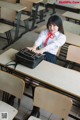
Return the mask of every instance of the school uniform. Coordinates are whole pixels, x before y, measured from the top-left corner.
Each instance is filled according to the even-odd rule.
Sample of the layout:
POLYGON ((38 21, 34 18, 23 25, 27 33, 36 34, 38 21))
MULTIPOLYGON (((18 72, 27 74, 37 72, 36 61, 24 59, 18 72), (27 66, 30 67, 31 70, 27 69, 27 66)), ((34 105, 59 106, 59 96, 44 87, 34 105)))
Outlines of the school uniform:
POLYGON ((45 47, 46 51, 45 53, 44 51, 45 56, 45 60, 50 61, 48 62, 56 63, 56 56, 59 49, 66 41, 66 36, 58 31, 58 32, 55 33, 54 37, 50 37, 47 42, 46 46, 44 46, 45 41, 47 38, 49 32, 46 28, 46 30, 43 30, 40 34, 36 41, 35 40, 35 45, 39 47, 40 49, 44 47, 45 47))

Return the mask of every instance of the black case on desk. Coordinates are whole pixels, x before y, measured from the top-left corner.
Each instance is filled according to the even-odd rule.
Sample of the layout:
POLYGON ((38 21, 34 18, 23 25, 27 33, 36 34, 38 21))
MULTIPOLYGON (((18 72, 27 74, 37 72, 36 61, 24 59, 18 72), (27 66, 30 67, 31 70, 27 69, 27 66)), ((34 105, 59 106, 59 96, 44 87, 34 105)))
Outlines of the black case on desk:
POLYGON ((16 57, 15 58, 16 62, 21 64, 30 68, 34 68, 44 59, 44 55, 37 54, 31 51, 26 48, 21 50, 17 53, 16 52, 16 57))

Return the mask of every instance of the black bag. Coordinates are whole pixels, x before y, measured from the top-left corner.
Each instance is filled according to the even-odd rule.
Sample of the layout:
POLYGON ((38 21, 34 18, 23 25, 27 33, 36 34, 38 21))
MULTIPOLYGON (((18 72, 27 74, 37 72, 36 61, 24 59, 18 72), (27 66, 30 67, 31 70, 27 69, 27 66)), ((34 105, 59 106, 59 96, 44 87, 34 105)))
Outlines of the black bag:
POLYGON ((35 53, 26 48, 25 48, 21 50, 17 53, 15 58, 16 62, 21 64, 30 68, 34 68, 44 59, 44 55, 38 54, 35 53))

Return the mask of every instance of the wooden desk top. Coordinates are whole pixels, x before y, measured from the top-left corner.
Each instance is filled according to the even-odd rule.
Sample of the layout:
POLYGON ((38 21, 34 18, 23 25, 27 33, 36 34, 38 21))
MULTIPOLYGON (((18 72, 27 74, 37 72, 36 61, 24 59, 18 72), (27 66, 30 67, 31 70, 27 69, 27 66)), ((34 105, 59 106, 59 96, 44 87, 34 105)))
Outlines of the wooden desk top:
POLYGON ((74 7, 74 8, 79 9, 80 9, 80 4, 76 4, 74 7))
POLYGON ((15 4, 3 1, 0 1, 0 7, 2 7, 14 10, 18 12, 23 10, 27 8, 28 7, 23 6, 19 4, 15 4))
POLYGON ((78 13, 70 12, 68 11, 64 13, 61 15, 68 18, 76 19, 74 20, 80 20, 80 14, 78 13))
POLYGON ((80 47, 80 36, 79 35, 68 32, 65 32, 66 37, 67 39, 66 43, 80 47))
MULTIPOLYGON (((38 66, 33 69, 31 69, 22 65, 18 64, 15 71, 16 71, 23 74, 33 78, 39 81, 47 84, 54 87, 64 91, 73 95, 80 98, 80 72, 66 68, 62 67, 58 65, 53 64, 46 61, 42 61, 38 66)), ((9 49, 9 50, 0 55, 0 64, 4 64, 3 65, 12 60, 13 58, 14 60, 14 56, 17 51, 18 50, 13 49, 9 49)))
POLYGON ((74 45, 69 45, 66 59, 67 60, 80 64, 80 53, 79 55, 80 51, 80 47, 72 46, 74 45))
POLYGON ((38 3, 42 2, 44 0, 28 0, 26 1, 32 2, 37 4, 38 3))

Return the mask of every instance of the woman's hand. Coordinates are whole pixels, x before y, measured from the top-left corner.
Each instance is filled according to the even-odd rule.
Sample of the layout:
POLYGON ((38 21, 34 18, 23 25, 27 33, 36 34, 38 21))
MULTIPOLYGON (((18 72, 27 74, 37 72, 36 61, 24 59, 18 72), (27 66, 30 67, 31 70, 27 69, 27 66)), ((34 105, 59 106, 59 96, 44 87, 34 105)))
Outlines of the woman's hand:
POLYGON ((27 47, 27 49, 29 49, 31 51, 35 51, 36 49, 34 46, 32 47, 27 47))
POLYGON ((42 49, 33 51, 36 53, 39 54, 43 54, 46 50, 44 48, 42 49))

